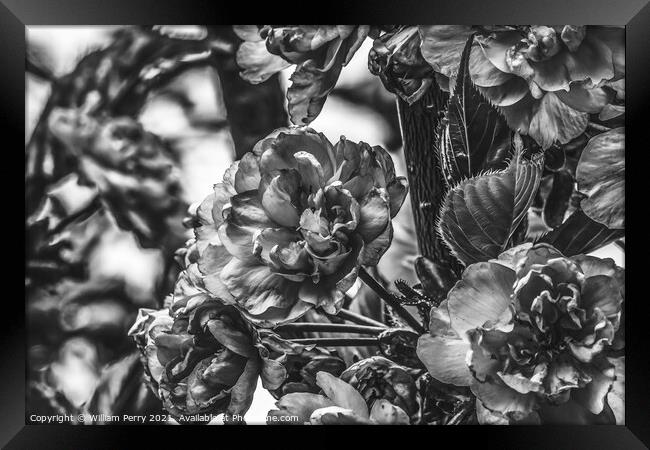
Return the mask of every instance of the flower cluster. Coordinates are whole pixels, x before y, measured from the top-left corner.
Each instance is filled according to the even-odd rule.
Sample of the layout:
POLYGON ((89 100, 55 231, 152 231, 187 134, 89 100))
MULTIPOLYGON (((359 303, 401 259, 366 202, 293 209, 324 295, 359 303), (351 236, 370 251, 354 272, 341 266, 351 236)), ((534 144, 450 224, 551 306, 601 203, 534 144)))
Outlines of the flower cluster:
POLYGON ((169 248, 175 248, 182 244, 184 235, 180 221, 186 205, 181 198, 181 187, 178 167, 169 150, 157 136, 144 130, 141 124, 128 117, 98 119, 85 114, 81 110, 57 108, 50 113, 47 129, 64 147, 68 155, 78 159, 78 168, 83 182, 94 186, 109 206, 115 218, 122 228, 133 230, 144 245, 151 246, 155 242, 163 241, 169 248))
POLYGON ((598 113, 607 105, 613 101, 616 93, 611 84, 624 78, 625 70, 624 43, 624 29, 617 27, 560 25, 554 26, 535 25, 514 27, 510 30, 493 32, 476 38, 482 51, 473 51, 473 80, 488 99, 494 104, 500 106, 511 128, 532 137, 544 148, 548 148, 556 141, 567 143, 585 130, 589 113, 598 113))
POLYGON ((611 421, 612 412, 605 399, 615 378, 612 356, 625 345, 620 327, 624 295, 624 271, 611 261, 583 255, 567 258, 551 246, 524 244, 504 252, 497 260, 472 264, 464 271, 462 279, 451 289, 445 302, 432 312, 430 334, 420 337, 418 354, 434 378, 446 383, 470 387, 477 398, 477 413, 480 423, 594 423, 611 421))
POLYGON ((291 78, 292 83, 287 93, 289 114, 293 123, 297 125, 307 125, 318 116, 330 91, 334 88, 343 66, 347 64, 366 38, 371 32, 371 27, 367 25, 272 25, 252 26, 235 26, 235 31, 243 41, 237 52, 237 63, 243 69, 242 76, 252 83, 260 83, 279 71, 292 65, 297 66, 291 78))
POLYGON ((386 88, 412 103, 422 97, 434 79, 443 90, 452 91, 459 68, 464 47, 469 39, 474 39, 469 65, 472 80, 483 95, 502 112, 513 130, 529 135, 546 149, 556 142, 564 144, 581 134, 587 126, 589 114, 599 113, 613 102, 615 98, 624 96, 625 59, 624 54, 624 29, 620 27, 560 25, 493 26, 431 25, 427 26, 402 26, 389 29, 375 39, 369 58, 370 71, 380 76, 386 88))
POLYGON ((215 185, 214 192, 203 201, 196 211, 196 236, 199 255, 198 266, 205 279, 206 288, 212 295, 238 307, 251 322, 267 327, 294 321, 312 308, 321 307, 328 313, 336 313, 341 307, 345 292, 353 286, 360 265, 375 266, 390 244, 392 236, 391 218, 398 212, 407 192, 407 183, 403 177, 396 177, 391 157, 383 148, 362 143, 357 144, 342 138, 334 147, 324 135, 306 127, 277 130, 257 144, 252 151, 231 166, 221 183, 215 185))
POLYGON ((266 389, 277 389, 285 379, 287 373, 281 363, 268 357, 268 351, 263 346, 259 333, 244 320, 236 308, 210 296, 205 290, 196 264, 192 264, 180 275, 168 309, 158 311, 142 309, 129 334, 133 336, 141 352, 149 384, 163 402, 165 409, 180 420, 185 416, 209 413, 218 414, 224 412, 234 416, 243 415, 250 406, 259 377, 266 389))
POLYGON ((284 416, 299 418, 297 424, 325 425, 390 425, 409 424, 409 417, 403 409, 384 399, 375 400, 369 410, 368 404, 356 389, 341 379, 337 378, 326 372, 318 372, 316 376, 317 384, 323 391, 325 395, 309 393, 294 393, 283 396, 275 405, 279 408, 269 412, 268 424, 273 424, 277 423, 286 424, 291 422, 274 421, 274 419, 284 416))

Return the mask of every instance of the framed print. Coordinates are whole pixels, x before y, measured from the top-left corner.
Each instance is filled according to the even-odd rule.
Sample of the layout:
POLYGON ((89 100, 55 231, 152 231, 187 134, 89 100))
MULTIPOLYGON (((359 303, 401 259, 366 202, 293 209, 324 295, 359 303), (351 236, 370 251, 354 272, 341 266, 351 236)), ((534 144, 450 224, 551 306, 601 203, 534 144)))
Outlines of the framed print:
MULTIPOLYGON (((643 256, 641 231, 625 252, 630 228, 642 230, 644 163, 639 157, 645 146, 650 7, 642 0, 610 3, 501 1, 484 5, 472 1, 332 4, 318 17, 305 13, 294 21, 365 23, 373 25, 236 25, 243 22, 286 21, 299 12, 286 5, 236 5, 217 2, 126 2, 2 0, 0 45, 6 73, 1 97, 7 134, 24 146, 24 301, 7 300, 2 390, 10 409, 3 418, 2 441, 10 448, 72 448, 133 446, 133 434, 168 443, 189 433, 209 440, 228 432, 237 443, 250 437, 238 424, 263 436, 299 432, 306 442, 324 427, 284 428, 288 425, 348 425, 353 434, 402 426, 405 438, 469 440, 498 448, 645 448, 650 443, 647 341, 642 262, 629 261, 629 254, 643 256)), ((17 184, 7 178, 8 198, 17 184)), ((8 143, 6 155, 18 154, 8 143)))

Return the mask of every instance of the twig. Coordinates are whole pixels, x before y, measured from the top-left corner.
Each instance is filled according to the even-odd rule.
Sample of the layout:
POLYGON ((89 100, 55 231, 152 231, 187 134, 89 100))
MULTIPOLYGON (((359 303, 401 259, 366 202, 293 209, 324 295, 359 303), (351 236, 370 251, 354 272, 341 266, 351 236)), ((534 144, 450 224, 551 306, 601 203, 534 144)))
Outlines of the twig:
POLYGON ((415 318, 402 306, 394 295, 389 292, 379 283, 362 267, 359 268, 359 276, 363 282, 379 295, 379 297, 387 303, 393 310, 401 318, 415 331, 424 335, 425 330, 416 318, 415 318))
POLYGON ((352 333, 369 334, 373 335, 378 334, 386 330, 385 327, 358 325, 343 324, 323 323, 293 323, 284 325, 277 328, 278 331, 293 331, 316 332, 339 332, 352 333))
POLYGON ((381 322, 375 320, 362 315, 358 314, 346 309, 341 309, 338 314, 332 315, 325 313, 326 316, 330 318, 338 318, 342 319, 358 324, 379 327, 387 328, 386 325, 381 322))
POLYGON ((588 127, 594 130, 602 132, 606 132, 611 130, 611 128, 592 122, 588 122, 588 127))
POLYGON ((102 204, 101 199, 98 194, 90 203, 80 210, 62 219, 49 233, 51 236, 55 235, 65 229, 69 225, 75 222, 86 219, 96 212, 102 208, 102 204))
POLYGON ((321 346, 378 346, 380 341, 376 338, 304 338, 302 339, 292 339, 291 342, 306 345, 315 344, 321 346))

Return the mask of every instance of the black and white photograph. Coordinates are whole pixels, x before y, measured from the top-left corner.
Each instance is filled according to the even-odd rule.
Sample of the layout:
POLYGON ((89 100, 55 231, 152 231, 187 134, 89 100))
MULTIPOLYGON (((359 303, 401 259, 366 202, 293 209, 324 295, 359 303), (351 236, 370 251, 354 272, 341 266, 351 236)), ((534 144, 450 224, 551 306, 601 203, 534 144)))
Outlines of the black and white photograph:
POLYGON ((596 25, 298 25, 158 26, 31 26, 26 29, 25 205, 26 423, 36 424, 465 425, 625 425, 625 27, 596 25))

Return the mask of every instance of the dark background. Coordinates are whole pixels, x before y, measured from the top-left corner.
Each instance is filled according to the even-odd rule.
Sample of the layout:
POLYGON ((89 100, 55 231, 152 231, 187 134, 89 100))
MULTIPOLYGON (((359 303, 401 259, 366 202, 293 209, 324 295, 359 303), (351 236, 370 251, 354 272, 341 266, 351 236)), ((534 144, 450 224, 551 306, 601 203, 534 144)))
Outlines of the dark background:
MULTIPOLYGON (((388 22, 465 23, 526 23, 627 24, 627 140, 627 164, 630 169, 625 197, 637 203, 637 208, 627 208, 626 241, 632 239, 626 257, 644 257, 647 253, 642 235, 641 215, 647 202, 644 196, 647 189, 639 185, 644 178, 641 156, 647 152, 647 107, 650 91, 650 63, 647 46, 650 41, 650 9, 645 0, 627 0, 623 2, 587 1, 510 1, 474 2, 469 1, 387 2, 368 1, 304 4, 267 2, 259 7, 244 2, 188 1, 119 1, 103 2, 86 0, 48 1, 2 0, 5 6, 0 5, 0 59, 3 75, 0 90, 0 115, 4 140, 3 189, 4 223, 12 228, 4 232, 5 286, 19 285, 20 258, 16 250, 19 221, 17 214, 12 214, 19 197, 11 194, 19 184, 11 177, 21 173, 10 168, 19 161, 24 138, 24 77, 25 25, 48 24, 97 24, 212 23, 261 22, 288 22, 311 7, 311 21, 384 23, 388 22)), ((482 447, 507 448, 644 448, 640 442, 650 444, 650 418, 648 412, 650 366, 647 347, 648 314, 643 271, 648 264, 626 262, 627 279, 640 288, 629 295, 626 344, 626 427, 573 427, 501 428, 483 427, 467 433, 467 429, 417 429, 404 436, 402 445, 416 445, 412 438, 422 439, 422 445, 440 447, 457 446, 460 440, 471 439, 482 447), (451 443, 443 444, 443 439, 451 439, 451 443)), ((117 427, 98 427, 24 426, 24 302, 5 288, 3 301, 0 394, 0 442, 7 442, 18 430, 23 429, 7 448, 121 448, 127 443, 137 445, 134 437, 117 427)), ((165 430, 156 429, 156 437, 182 439, 185 446, 196 446, 196 437, 210 437, 214 447, 226 431, 194 428, 182 430, 171 427, 165 430), (188 440, 187 432, 195 435, 188 440)), ((277 443, 287 445, 310 445, 318 439, 311 428, 303 437, 289 436, 285 430, 277 443)), ((330 434, 331 444, 336 445, 343 437, 330 434)))

